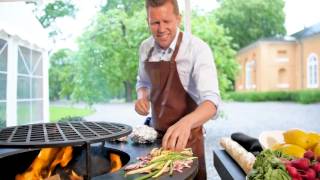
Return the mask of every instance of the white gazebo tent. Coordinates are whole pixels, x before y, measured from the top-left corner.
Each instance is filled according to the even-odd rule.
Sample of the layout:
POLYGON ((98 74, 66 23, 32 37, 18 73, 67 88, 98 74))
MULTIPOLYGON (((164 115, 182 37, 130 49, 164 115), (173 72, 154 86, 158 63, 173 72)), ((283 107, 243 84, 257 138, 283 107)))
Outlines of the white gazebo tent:
POLYGON ((44 122, 48 121, 48 109, 49 104, 48 91, 48 59, 47 46, 48 42, 47 33, 33 14, 32 9, 29 5, 24 2, 0 2, 0 122, 2 126, 9 126, 32 123, 44 122))

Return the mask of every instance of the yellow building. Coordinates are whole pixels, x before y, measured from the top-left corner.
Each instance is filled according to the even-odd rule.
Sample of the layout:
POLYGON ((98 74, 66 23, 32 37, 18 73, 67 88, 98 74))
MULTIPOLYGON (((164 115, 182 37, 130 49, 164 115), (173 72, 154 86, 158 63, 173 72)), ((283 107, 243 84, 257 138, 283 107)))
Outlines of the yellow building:
POLYGON ((320 89, 320 64, 320 23, 319 23, 294 34, 289 37, 261 39, 243 48, 237 53, 236 60, 240 64, 241 68, 236 80, 236 91, 275 91, 290 90, 313 89, 320 89))

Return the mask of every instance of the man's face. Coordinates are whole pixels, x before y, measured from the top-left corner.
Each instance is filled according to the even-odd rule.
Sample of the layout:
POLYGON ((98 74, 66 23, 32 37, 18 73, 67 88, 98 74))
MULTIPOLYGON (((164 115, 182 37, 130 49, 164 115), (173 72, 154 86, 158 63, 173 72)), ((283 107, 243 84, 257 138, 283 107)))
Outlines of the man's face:
POLYGON ((148 10, 148 19, 147 19, 149 27, 155 40, 160 46, 161 48, 166 49, 168 48, 175 37, 177 29, 180 23, 181 18, 180 15, 176 15, 174 12, 174 8, 172 4, 168 2, 163 5, 159 7, 149 7, 148 10))

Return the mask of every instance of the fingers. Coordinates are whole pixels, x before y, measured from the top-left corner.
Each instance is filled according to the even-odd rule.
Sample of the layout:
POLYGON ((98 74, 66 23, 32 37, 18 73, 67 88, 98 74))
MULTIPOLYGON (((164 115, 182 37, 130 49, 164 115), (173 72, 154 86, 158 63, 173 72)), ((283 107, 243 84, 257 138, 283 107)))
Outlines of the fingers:
POLYGON ((172 141, 172 137, 171 139, 170 137, 172 133, 170 127, 166 132, 164 136, 163 135, 162 143, 162 147, 165 149, 170 149, 169 146, 170 143, 173 143, 168 141, 170 140, 169 139, 172 141))
POLYGON ((135 106, 135 110, 138 114, 143 115, 147 115, 149 114, 149 110, 150 106, 149 101, 145 99, 140 99, 136 101, 135 106))
POLYGON ((179 138, 176 145, 176 150, 179 151, 183 151, 181 150, 185 149, 186 146, 189 138, 189 134, 186 134, 179 136, 179 138))
POLYGON ((163 138, 162 143, 162 147, 166 149, 177 151, 181 151, 182 150, 186 147, 189 137, 189 134, 191 134, 187 131, 180 133, 182 132, 175 132, 169 128, 166 133, 164 137, 163 138))

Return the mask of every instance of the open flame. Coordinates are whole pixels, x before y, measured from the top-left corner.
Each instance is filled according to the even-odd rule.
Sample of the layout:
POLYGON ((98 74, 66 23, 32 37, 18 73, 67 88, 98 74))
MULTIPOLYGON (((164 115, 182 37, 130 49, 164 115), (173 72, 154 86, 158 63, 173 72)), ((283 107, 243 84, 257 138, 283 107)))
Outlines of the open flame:
POLYGON ((114 172, 118 170, 122 167, 122 163, 119 155, 112 153, 110 153, 111 168, 110 172, 114 172))
MULTIPOLYGON (((60 180, 62 176, 67 177, 71 180, 83 180, 83 177, 78 175, 76 172, 71 169, 68 169, 67 165, 72 159, 73 153, 73 149, 71 145, 66 147, 58 148, 42 148, 38 155, 33 161, 26 171, 21 174, 17 174, 15 178, 17 180, 60 180), (62 168, 55 168, 59 166, 62 168)), ((115 153, 109 153, 111 170, 108 172, 115 172, 119 170, 122 166, 122 162, 120 157, 121 156, 115 153)))
MULTIPOLYGON (((60 164, 61 168, 66 167, 72 158, 72 155, 73 149, 70 145, 66 147, 60 148, 42 148, 39 154, 38 155, 34 160, 30 166, 24 173, 16 175, 16 180, 34 180, 36 179, 43 180, 53 175, 52 174, 52 173, 56 166, 60 164)), ((72 176, 79 177, 74 171, 70 176, 72 176)), ((78 178, 73 178, 76 179, 80 179, 78 178)))
POLYGON ((69 175, 70 180, 83 180, 83 177, 82 177, 78 175, 72 170, 71 173, 70 177, 69 175))

